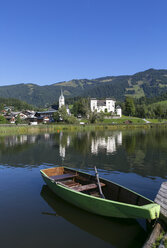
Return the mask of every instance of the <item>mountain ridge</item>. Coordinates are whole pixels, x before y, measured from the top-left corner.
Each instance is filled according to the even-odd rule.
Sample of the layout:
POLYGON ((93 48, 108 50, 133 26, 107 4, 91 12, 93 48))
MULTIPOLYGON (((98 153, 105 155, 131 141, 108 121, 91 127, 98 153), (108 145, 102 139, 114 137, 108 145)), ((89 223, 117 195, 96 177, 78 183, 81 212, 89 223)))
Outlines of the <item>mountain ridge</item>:
POLYGON ((134 73, 136 74, 131 75, 109 76, 92 79, 73 79, 68 81, 64 81, 47 85, 40 86, 40 85, 32 83, 23 83, 11 85, 0 86, 0 97, 9 98, 14 98, 26 101, 27 103, 35 105, 39 107, 44 106, 50 105, 57 101, 60 95, 61 90, 62 88, 65 98, 82 97, 93 97, 100 98, 113 97, 117 100, 122 101, 124 100, 126 96, 131 96, 137 98, 143 97, 144 96, 149 98, 159 96, 165 92, 167 92, 167 70, 161 68, 160 70, 151 68, 145 71, 134 73))

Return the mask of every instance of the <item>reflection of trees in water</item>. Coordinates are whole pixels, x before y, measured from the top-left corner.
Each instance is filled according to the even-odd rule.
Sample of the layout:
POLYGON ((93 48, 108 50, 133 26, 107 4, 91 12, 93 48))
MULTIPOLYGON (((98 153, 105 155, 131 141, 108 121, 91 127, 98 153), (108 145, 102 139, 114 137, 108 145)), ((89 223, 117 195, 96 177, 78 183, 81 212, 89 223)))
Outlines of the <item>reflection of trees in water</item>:
POLYGON ((76 152, 77 151, 79 153, 83 154, 87 154, 89 152, 90 148, 91 141, 92 137, 91 135, 93 134, 89 133, 80 133, 82 132, 78 133, 73 137, 72 138, 72 145, 76 152))
POLYGON ((28 142, 30 141, 26 139, 27 136, 25 135, 23 136, 12 136, 0 138, 0 154, 4 154, 3 155, 6 153, 10 154, 15 153, 17 153, 23 151, 28 148, 31 144, 31 142, 28 142))
POLYGON ((167 174, 167 158, 166 154, 167 140, 166 138, 167 132, 165 129, 154 129, 150 130, 146 130, 134 132, 125 132, 123 140, 123 146, 125 149, 127 153, 127 159, 129 166, 129 170, 133 169, 133 171, 143 175, 144 176, 150 175, 154 176, 158 176, 165 177, 167 174))
POLYGON ((46 135, 24 135, 12 136, 1 137, 0 140, 0 164, 7 164, 12 166, 17 167, 21 166, 22 167, 29 165, 38 166, 39 164, 52 162, 55 161, 55 152, 52 152, 52 146, 53 148, 55 142, 52 135, 49 134, 49 136, 45 134, 46 135))
POLYGON ((166 151, 167 143, 167 138, 166 140, 167 134, 167 130, 162 128, 163 129, 159 128, 160 129, 143 130, 127 132, 124 133, 124 137, 123 144, 127 152, 127 154, 129 150, 131 154, 135 149, 141 148, 142 150, 143 148, 146 149, 149 147, 151 147, 153 149, 158 149, 156 148, 165 149, 166 151))
POLYGON ((123 140, 123 148, 124 146, 128 155, 133 154, 135 152, 136 144, 136 136, 131 133, 132 134, 127 135, 123 140))
POLYGON ((60 134, 56 134, 55 138, 56 142, 59 146, 60 147, 64 149, 65 148, 69 147, 69 146, 77 152, 82 154, 86 154, 89 151, 90 147, 90 133, 88 132, 77 132, 73 133, 61 132, 60 134))

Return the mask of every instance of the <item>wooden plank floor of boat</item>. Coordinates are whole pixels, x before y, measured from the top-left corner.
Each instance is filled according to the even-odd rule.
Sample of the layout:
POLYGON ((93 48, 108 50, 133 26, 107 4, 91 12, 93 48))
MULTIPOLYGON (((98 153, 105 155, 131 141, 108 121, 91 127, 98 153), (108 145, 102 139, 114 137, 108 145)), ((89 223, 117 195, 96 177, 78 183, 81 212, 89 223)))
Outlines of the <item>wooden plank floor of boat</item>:
MULTIPOLYGON (((97 189, 98 187, 99 186, 95 183, 87 184, 83 185, 79 183, 72 180, 66 180, 61 182, 57 181, 57 182, 71 189, 75 190, 79 192, 92 190, 93 189, 97 189)), ((103 187, 106 185, 104 183, 100 183, 102 188, 103 187)))
MULTIPOLYGON (((79 192, 86 191, 93 189, 96 189, 98 187, 97 184, 93 183, 92 184, 88 184, 79 186, 75 186, 71 187, 73 189, 79 192)), ((103 187, 106 185, 102 183, 100 183, 102 188, 103 187)))

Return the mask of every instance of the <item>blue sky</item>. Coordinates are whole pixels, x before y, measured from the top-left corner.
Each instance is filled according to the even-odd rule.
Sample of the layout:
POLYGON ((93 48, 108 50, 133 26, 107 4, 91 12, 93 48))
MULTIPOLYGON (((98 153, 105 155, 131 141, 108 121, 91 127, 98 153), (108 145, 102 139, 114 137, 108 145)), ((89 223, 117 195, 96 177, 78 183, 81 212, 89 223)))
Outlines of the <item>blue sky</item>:
POLYGON ((44 85, 73 79, 86 78, 90 79, 105 76, 114 75, 131 74, 151 68, 162 69, 167 69, 167 0, 101 0, 0 0, 0 85, 5 85, 21 83, 35 83, 40 85, 44 85))

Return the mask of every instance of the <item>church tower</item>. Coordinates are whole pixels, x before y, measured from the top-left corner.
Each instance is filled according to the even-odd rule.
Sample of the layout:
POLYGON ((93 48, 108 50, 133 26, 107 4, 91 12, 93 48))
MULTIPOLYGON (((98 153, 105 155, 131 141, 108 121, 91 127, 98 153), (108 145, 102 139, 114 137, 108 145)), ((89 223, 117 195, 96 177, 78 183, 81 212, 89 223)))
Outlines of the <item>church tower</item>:
POLYGON ((59 108, 60 108, 65 105, 65 98, 64 98, 62 90, 61 89, 61 94, 59 98, 59 108))

